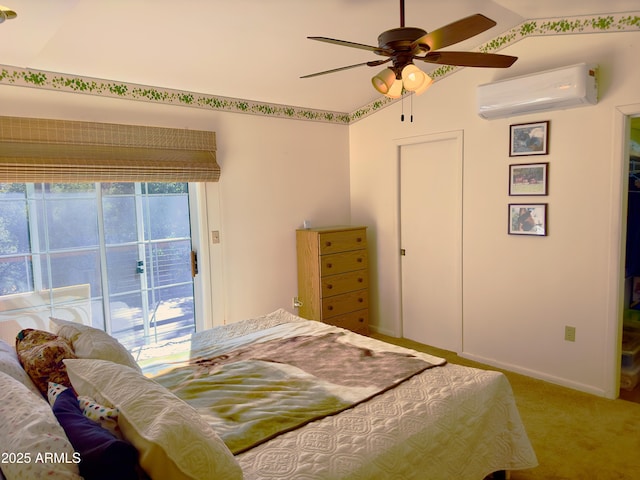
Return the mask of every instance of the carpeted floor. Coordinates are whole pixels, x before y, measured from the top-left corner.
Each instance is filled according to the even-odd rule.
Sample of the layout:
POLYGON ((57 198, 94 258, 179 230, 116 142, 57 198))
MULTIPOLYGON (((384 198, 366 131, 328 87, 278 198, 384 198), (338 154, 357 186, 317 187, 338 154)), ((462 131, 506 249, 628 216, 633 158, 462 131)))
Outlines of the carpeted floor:
MULTIPOLYGON (((522 419, 539 461, 539 466, 531 470, 510 472, 510 480, 640 480, 640 404, 621 400, 609 400, 503 370, 510 381, 522 419)), ((374 334, 373 337, 392 343, 446 358, 449 362, 489 369, 497 369, 461 358, 454 353, 426 346, 413 341, 374 334)))

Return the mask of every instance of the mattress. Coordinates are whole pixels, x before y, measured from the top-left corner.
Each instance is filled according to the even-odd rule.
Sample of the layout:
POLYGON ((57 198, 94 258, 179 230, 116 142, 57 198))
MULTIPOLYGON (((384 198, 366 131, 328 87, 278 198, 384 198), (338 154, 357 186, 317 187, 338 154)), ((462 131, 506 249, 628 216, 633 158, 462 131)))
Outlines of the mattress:
POLYGON ((521 420, 509 382, 503 374, 447 363, 443 359, 393 345, 318 322, 302 319, 282 309, 270 314, 194 334, 180 340, 138 349, 133 353, 146 376, 153 377, 204 351, 218 355, 236 348, 275 339, 304 335, 322 335, 339 330, 351 344, 379 352, 409 353, 436 365, 386 391, 335 415, 330 415, 281 434, 236 456, 246 479, 412 479, 481 479, 494 471, 526 469, 537 466, 537 460, 521 420))

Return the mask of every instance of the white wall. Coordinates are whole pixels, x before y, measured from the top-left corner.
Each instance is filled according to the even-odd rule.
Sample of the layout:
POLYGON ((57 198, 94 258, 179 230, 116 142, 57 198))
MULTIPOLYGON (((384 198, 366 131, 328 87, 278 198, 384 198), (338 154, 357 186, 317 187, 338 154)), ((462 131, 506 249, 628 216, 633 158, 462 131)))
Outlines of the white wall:
MULTIPOLYGON (((371 320, 380 332, 401 335, 399 264, 397 154, 394 145, 402 138, 455 130, 464 131, 463 216, 463 355, 598 394, 614 396, 618 321, 611 309, 617 299, 611 297, 611 279, 616 277, 619 259, 610 257, 620 244, 617 220, 610 217, 619 208, 620 186, 620 133, 614 135, 617 106, 640 103, 640 33, 607 33, 601 34, 527 38, 500 52, 520 57, 511 70, 464 69, 433 85, 429 91, 413 100, 414 123, 400 122, 401 107, 399 103, 350 126, 352 221, 371 224, 376 275, 371 320), (600 64, 600 102, 596 106, 489 121, 480 119, 475 112, 476 85, 504 78, 584 62, 600 64), (507 236, 507 203, 526 200, 549 202, 549 237, 507 236), (512 158, 508 157, 509 124, 550 120, 550 154, 544 157, 512 158), (508 164, 550 161, 548 197, 508 197, 508 164), (564 341, 564 325, 576 326, 576 343, 564 341)), ((405 115, 410 104, 405 100, 405 115)))
POLYGON ((295 231, 306 218, 316 225, 349 223, 349 201, 348 130, 347 126, 262 117, 173 106, 154 105, 147 103, 0 85, 0 115, 66 119, 210 130, 216 131, 221 178, 218 184, 210 184, 206 214, 211 221, 211 229, 220 229, 221 243, 211 248, 213 261, 223 269, 213 274, 214 288, 220 289, 219 280, 224 282, 224 291, 213 296, 225 305, 216 305, 213 310, 225 316, 226 321, 235 321, 283 308, 292 309, 292 298, 297 295, 295 231))

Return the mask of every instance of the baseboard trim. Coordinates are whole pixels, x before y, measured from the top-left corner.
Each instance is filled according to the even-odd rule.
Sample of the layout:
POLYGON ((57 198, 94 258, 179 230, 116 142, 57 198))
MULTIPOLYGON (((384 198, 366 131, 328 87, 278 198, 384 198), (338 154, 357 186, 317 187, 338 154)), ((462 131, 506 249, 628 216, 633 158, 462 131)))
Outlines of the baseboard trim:
POLYGON ((387 336, 396 338, 398 337, 393 330, 389 330, 382 328, 377 327, 379 326, 369 325, 369 330, 373 333, 387 336))
POLYGON ((561 377, 557 377, 546 373, 522 367, 517 365, 501 362, 494 359, 472 354, 461 352, 457 356, 473 361, 481 363, 497 368, 520 374, 572 389, 602 397, 612 399, 618 397, 612 397, 603 389, 590 385, 572 381, 561 377))

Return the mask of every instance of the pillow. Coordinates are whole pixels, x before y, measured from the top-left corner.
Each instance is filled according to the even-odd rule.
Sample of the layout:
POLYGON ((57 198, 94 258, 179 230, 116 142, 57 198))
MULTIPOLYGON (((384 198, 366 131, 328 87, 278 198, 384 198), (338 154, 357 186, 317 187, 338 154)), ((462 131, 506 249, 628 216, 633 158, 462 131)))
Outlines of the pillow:
POLYGON ((57 395, 52 410, 74 448, 80 455, 79 471, 84 480, 111 480, 115 479, 130 480, 137 480, 137 451, 131 444, 119 439, 96 423, 84 416, 79 406, 77 397, 71 389, 66 389, 57 395))
POLYGON ((0 371, 5 373, 17 380, 35 393, 40 393, 38 389, 32 381, 28 374, 25 371, 20 363, 14 347, 1 340, 0 341, 0 371))
POLYGON ((155 480, 161 480, 217 478, 229 480, 242 479, 242 472, 235 458, 220 438, 193 408, 153 380, 147 378, 137 371, 125 366, 102 360, 88 359, 70 359, 65 361, 71 381, 77 393, 93 398, 99 403, 119 408, 119 425, 125 439, 132 443, 138 451, 140 464, 147 474, 155 480))
POLYGON ((141 370, 130 352, 114 338, 102 330, 85 325, 52 317, 50 317, 51 322, 57 327, 56 333, 71 342, 77 358, 110 360, 109 361, 129 366, 141 372, 141 370))
MULTIPOLYGON (((100 405, 89 397, 83 396, 77 397, 78 405, 84 416, 96 423, 113 434, 117 438, 122 439, 122 435, 117 423, 118 419, 118 409, 100 405)), ((57 398, 63 391, 67 390, 67 387, 53 382, 49 382, 47 396, 50 405, 53 407, 57 398)))
POLYGON ((71 345, 67 340, 54 334, 40 330, 24 329, 17 334, 16 341, 16 352, 21 364, 42 395, 46 396, 49 381, 67 386, 71 386, 62 360, 68 358, 76 358, 71 345))
POLYGON ((10 458, 0 466, 7 479, 28 480, 39 478, 81 480, 78 465, 80 458, 73 448, 46 401, 38 394, 33 393, 23 384, 6 374, 0 372, 0 452, 7 455, 14 454, 15 458, 10 458))

